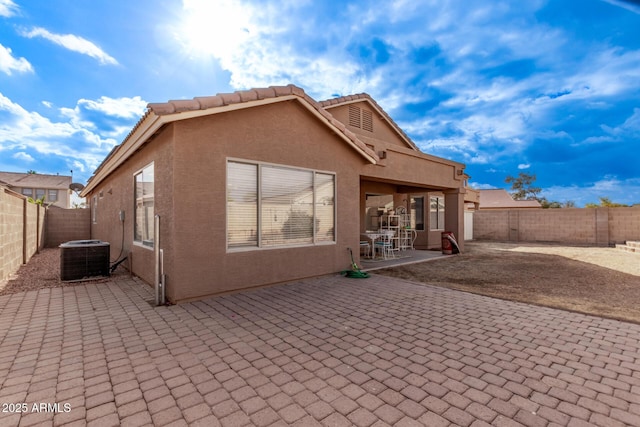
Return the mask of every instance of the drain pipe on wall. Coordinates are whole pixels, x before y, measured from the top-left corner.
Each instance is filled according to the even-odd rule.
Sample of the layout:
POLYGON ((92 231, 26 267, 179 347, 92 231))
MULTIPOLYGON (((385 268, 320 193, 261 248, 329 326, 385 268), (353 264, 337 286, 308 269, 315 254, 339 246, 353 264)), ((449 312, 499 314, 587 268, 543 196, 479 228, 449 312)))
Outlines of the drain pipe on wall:
POLYGON ((154 247, 155 269, 155 302, 156 306, 165 305, 165 279, 163 261, 163 251, 160 247, 160 215, 156 214, 154 217, 154 247))

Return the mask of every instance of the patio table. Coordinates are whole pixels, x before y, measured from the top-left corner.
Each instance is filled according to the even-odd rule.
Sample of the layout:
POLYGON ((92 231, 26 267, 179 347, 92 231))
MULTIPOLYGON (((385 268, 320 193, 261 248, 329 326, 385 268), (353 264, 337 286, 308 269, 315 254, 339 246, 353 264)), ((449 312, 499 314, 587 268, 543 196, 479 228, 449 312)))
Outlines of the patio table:
POLYGON ((389 234, 390 232, 391 231, 386 231, 372 232, 368 231, 362 234, 363 235, 367 237, 367 238, 371 240, 372 248, 371 257, 372 261, 376 256, 376 248, 375 244, 376 240, 385 236, 389 234))

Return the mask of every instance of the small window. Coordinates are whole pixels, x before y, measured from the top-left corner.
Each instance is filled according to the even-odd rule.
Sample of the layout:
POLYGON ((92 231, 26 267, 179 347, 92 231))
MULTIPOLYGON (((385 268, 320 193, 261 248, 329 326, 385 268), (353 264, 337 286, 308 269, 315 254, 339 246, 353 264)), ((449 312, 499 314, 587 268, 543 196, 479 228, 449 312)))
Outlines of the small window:
POLYGON ((23 188, 22 190, 22 194, 27 197, 33 197, 33 189, 27 188, 23 188))
POLYGON ((444 198, 443 196, 434 196, 430 198, 430 230, 444 230, 445 209, 444 198))
POLYGON ((43 200, 44 200, 46 192, 44 189, 36 189, 36 195, 35 199, 38 200, 42 199, 43 200))
POLYGON ((54 202, 58 201, 58 190, 54 190, 50 189, 49 191, 48 189, 48 201, 50 202, 54 202))
POLYGON ((148 247, 154 247, 154 164, 152 163, 134 175, 135 184, 134 227, 134 241, 148 247))

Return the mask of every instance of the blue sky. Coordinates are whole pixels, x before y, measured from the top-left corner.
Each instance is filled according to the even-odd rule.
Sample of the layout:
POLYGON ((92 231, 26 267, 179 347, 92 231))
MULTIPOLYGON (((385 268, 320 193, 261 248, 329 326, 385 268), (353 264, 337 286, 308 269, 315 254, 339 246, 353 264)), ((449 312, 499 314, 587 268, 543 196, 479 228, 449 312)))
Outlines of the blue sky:
POLYGON ((110 150, 122 141, 144 112, 147 104, 270 85, 297 84, 316 100, 362 92, 370 93, 424 152, 466 163, 471 185, 480 188, 509 188, 504 178, 523 172, 536 174, 543 196, 555 201, 573 201, 580 206, 606 196, 618 203, 640 203, 640 7, 639 2, 615 0, 477 0, 318 1, 98 0, 0 0, 0 170, 6 171, 73 174, 76 182, 84 183, 110 150))

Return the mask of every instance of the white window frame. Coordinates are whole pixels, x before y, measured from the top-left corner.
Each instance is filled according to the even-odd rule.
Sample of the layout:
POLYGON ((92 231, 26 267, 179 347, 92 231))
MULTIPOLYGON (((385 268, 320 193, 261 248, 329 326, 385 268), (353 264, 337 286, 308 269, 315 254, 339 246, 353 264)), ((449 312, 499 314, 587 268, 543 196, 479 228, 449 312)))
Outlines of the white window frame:
MULTIPOLYGON (((154 187, 152 195, 153 204, 153 212, 155 215, 155 167, 154 162, 151 162, 133 174, 133 204, 134 202, 133 211, 133 244, 136 246, 151 250, 154 250, 155 236, 153 236, 153 240, 136 239, 137 215, 137 206, 138 202, 137 191, 137 177, 145 172, 151 167, 153 167, 153 177, 154 187)), ((154 214, 145 223, 146 228, 150 226, 153 228, 154 224, 154 214)))
POLYGON ((337 174, 332 171, 319 170, 294 166, 229 157, 226 161, 227 169, 225 175, 225 182, 228 182, 228 164, 232 162, 256 166, 257 170, 257 180, 256 184, 257 196, 257 222, 256 226, 257 238, 256 245, 232 247, 229 246, 229 193, 228 185, 224 185, 226 189, 225 206, 226 213, 225 218, 225 236, 227 253, 300 247, 335 245, 337 240, 337 174), (313 203, 313 237, 311 242, 284 244, 277 244, 266 246, 262 243, 262 166, 269 166, 297 171, 305 171, 312 172, 314 177, 313 203), (332 240, 319 240, 316 231, 315 222, 317 217, 316 210, 316 202, 315 174, 323 174, 333 176, 333 236, 332 240))
POLYGON ((95 194, 92 198, 92 209, 91 207, 92 222, 93 224, 97 224, 97 216, 98 200, 98 196, 96 195, 95 194))
POLYGON ((429 196, 429 231, 440 231, 445 229, 445 211, 446 209, 444 196, 441 195, 437 196, 429 196), (432 220, 432 216, 433 212, 432 207, 433 199, 437 199, 436 206, 436 219, 435 224, 432 220), (440 210, 440 205, 442 205, 442 210, 440 210), (441 199, 442 203, 439 203, 441 199))

